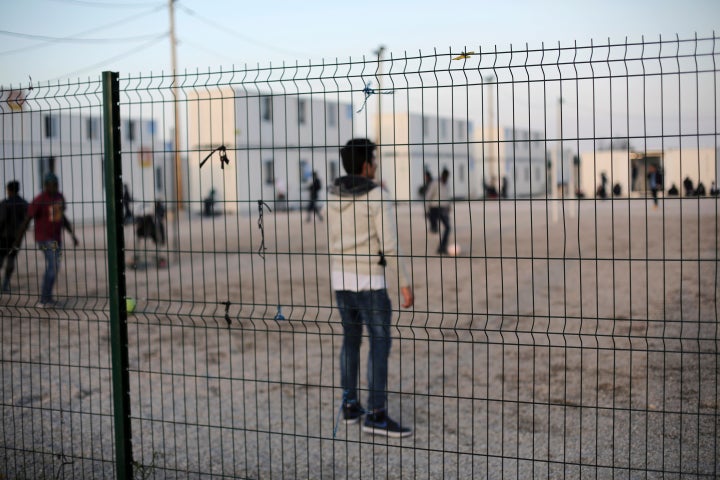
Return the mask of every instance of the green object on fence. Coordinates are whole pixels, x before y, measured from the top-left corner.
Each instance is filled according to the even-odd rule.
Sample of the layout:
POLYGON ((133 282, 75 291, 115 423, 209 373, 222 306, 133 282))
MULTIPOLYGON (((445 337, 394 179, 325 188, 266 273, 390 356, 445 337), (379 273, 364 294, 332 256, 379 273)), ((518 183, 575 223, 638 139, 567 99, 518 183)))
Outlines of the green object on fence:
POLYGON ((134 312, 136 306, 136 302, 133 298, 127 297, 126 300, 126 312, 129 314, 134 312))
POLYGON ((125 302, 126 290, 124 266, 124 243, 123 218, 121 206, 122 196, 122 175, 120 135, 119 76, 117 72, 103 72, 103 103, 106 191, 109 299, 110 309, 110 320, 115 438, 116 472, 119 479, 131 478, 133 460, 131 440, 129 368, 127 315, 127 307, 125 302))

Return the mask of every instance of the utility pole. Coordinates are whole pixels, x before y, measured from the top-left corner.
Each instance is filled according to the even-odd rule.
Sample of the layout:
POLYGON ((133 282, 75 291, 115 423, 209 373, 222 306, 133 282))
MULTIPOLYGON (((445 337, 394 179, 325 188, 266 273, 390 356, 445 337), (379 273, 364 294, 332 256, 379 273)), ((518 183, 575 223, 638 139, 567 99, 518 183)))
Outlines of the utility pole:
POLYGON ((169 0, 169 19, 170 27, 169 32, 170 36, 171 58, 171 72, 173 76, 172 89, 174 116, 174 146, 173 144, 174 153, 175 187, 176 207, 179 211, 183 209, 183 197, 182 170, 180 150, 179 111, 178 107, 177 70, 177 57, 176 48, 177 44, 175 32, 175 19, 174 4, 176 0, 169 0))
MULTIPOLYGON (((487 152, 490 174, 489 184, 500 194, 500 183, 498 183, 500 178, 499 164, 499 160, 496 154, 499 148, 498 138, 496 134, 494 105, 495 101, 494 96, 494 87, 491 83, 495 81, 495 76, 490 75, 484 78, 488 88, 488 121, 490 126, 488 130, 490 144, 490 148, 484 147, 487 152)), ((483 173, 483 183, 485 182, 484 171, 483 173)))
MULTIPOLYGON (((567 193, 569 200, 569 211, 571 218, 575 218, 576 214, 576 205, 575 198, 576 196, 575 181, 574 159, 571 155, 568 162, 569 165, 568 170, 567 193)), ((561 96, 560 101, 560 109, 562 109, 562 105, 564 101, 561 96)), ((577 208, 579 209, 579 203, 577 208)))
MULTIPOLYGON (((563 146, 562 137, 562 106, 563 100, 561 96, 558 100, 557 119, 557 137, 554 163, 551 171, 552 185, 552 193, 551 198, 553 201, 553 222, 557 223, 559 214, 558 211, 559 207, 557 199, 558 183, 564 187, 564 176, 558 177, 558 168, 560 168, 560 174, 564 173, 564 164, 561 165, 563 152, 562 151, 563 146)), ((564 202, 565 200, 564 188, 561 192, 561 201, 564 202)))
POLYGON ((385 50, 385 45, 381 45, 373 52, 377 57, 377 79, 378 85, 377 106, 376 135, 378 147, 378 154, 382 151, 381 117, 382 83, 382 61, 385 50))
MULTIPOLYGON (((382 141, 381 118, 381 100, 383 95, 382 92, 382 59, 385 49, 384 45, 380 45, 373 53, 377 56, 377 73, 376 73, 378 85, 377 92, 376 136, 377 152, 377 157, 376 162, 380 167, 379 176, 381 185, 384 181, 383 176, 383 165, 382 161, 383 157, 382 155, 383 149, 382 141)), ((396 178, 394 174, 392 178, 396 178)))

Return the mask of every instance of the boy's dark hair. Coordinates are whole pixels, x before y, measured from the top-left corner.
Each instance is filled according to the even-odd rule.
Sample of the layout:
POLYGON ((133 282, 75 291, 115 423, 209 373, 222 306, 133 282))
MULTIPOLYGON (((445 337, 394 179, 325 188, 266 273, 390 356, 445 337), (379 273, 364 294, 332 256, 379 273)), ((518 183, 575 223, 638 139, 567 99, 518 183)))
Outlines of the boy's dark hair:
POLYGON ((340 153, 342 160, 343 166, 346 172, 351 175, 358 175, 362 173, 362 168, 364 163, 372 162, 374 151, 377 145, 368 139, 364 138, 356 138, 348 141, 346 145, 340 149, 340 153))
POLYGON ((20 186, 18 181, 10 181, 7 185, 7 189, 9 193, 13 194, 17 194, 19 192, 20 186))

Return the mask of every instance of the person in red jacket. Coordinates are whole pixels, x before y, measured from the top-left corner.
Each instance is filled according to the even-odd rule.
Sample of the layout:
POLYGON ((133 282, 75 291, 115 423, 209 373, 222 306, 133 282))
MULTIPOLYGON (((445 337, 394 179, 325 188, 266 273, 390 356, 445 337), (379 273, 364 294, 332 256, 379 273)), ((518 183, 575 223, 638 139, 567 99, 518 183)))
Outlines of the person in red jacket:
POLYGON ((71 235, 75 246, 79 244, 78 240, 74 233, 72 226, 64 214, 66 206, 64 196, 59 192, 57 175, 48 172, 44 177, 43 190, 29 205, 27 215, 20 228, 14 247, 18 250, 30 222, 34 219, 34 227, 35 239, 40 250, 45 254, 45 270, 42 281, 40 301, 37 307, 46 308, 56 305, 52 295, 60 264, 62 241, 62 232, 63 228, 67 229, 71 235))

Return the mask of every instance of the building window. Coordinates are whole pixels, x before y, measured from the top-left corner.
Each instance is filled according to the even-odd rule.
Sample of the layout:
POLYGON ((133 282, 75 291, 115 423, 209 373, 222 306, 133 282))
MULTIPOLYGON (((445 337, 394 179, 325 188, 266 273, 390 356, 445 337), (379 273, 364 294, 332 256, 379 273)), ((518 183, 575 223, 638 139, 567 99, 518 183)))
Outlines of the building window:
POLYGON ((45 138, 53 138, 57 137, 57 118, 49 115, 44 116, 45 138))
POLYGON ((265 96, 261 98, 261 116, 262 120, 267 121, 271 121, 273 117, 273 105, 271 96, 265 96))
POLYGON ((300 160, 299 165, 300 182, 305 183, 309 181, 312 177, 312 168, 309 162, 305 160, 300 160))
POLYGON ((464 140, 466 139, 464 123, 463 121, 457 121, 456 124, 456 134, 459 140, 464 140))
POLYGON ((274 160, 270 159, 264 161, 264 167, 263 171, 264 175, 264 183, 267 185, 274 185, 275 181, 274 168, 274 160))
POLYGON ((39 159, 40 189, 42 190, 43 186, 44 178, 47 173, 57 173, 56 166, 56 159, 53 155, 48 157, 42 157, 39 159))
POLYGON ((94 140, 99 138, 100 122, 98 118, 88 118, 86 120, 86 124, 87 140, 94 140))
POLYGON ((307 111, 307 101, 304 99, 298 99, 298 123, 301 124, 305 124, 307 120, 306 109, 307 111))
POLYGON ((126 137, 128 141, 134 141, 136 138, 136 121, 132 120, 128 120, 126 123, 127 132, 126 133, 126 137))
POLYGON ((156 191, 161 192, 164 190, 163 174, 163 170, 162 167, 156 167, 155 170, 155 185, 156 191))
POLYGON ((330 161, 328 165, 329 181, 333 183, 338 177, 338 162, 336 161, 330 161))
POLYGON ((458 173, 458 181, 460 182, 464 182, 465 180, 465 165, 463 164, 459 164, 458 167, 457 171, 458 173))
POLYGON ((446 119, 442 119, 441 121, 440 119, 440 138, 443 139, 447 138, 447 121, 446 119))
POLYGON ((525 181, 529 181, 530 179, 530 169, 529 167, 525 167, 524 170, 524 179, 525 181))
POLYGON ((333 103, 328 103, 326 109, 327 125, 333 127, 337 125, 337 109, 336 111, 337 106, 333 103))

